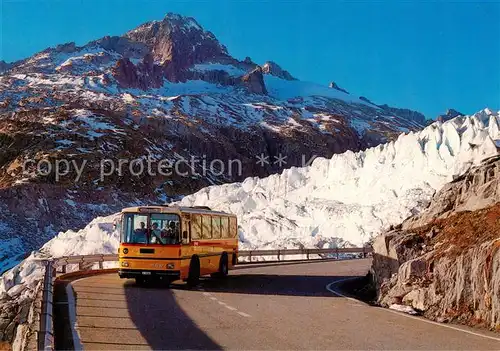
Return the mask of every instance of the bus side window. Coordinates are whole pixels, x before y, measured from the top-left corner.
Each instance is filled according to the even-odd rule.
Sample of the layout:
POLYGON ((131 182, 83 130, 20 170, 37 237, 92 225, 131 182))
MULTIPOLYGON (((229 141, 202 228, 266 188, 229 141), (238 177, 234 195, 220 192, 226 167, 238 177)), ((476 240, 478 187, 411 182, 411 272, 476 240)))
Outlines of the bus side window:
POLYGON ((193 214, 191 222, 191 236, 192 240, 198 240, 202 238, 202 216, 200 215, 195 215, 193 214))
POLYGON ((203 215, 202 218, 202 229, 203 227, 202 234, 202 238, 205 239, 211 239, 212 237, 212 229, 211 216, 203 215))
POLYGON ((230 238, 228 225, 228 217, 221 217, 221 237, 225 239, 228 238, 230 238))
POLYGON ((220 239, 221 237, 221 217, 219 216, 212 216, 212 238, 215 239, 220 239))
POLYGON ((233 238, 237 238, 238 236, 238 230, 236 217, 231 217, 229 218, 230 226, 229 224, 230 232, 230 237, 233 238))

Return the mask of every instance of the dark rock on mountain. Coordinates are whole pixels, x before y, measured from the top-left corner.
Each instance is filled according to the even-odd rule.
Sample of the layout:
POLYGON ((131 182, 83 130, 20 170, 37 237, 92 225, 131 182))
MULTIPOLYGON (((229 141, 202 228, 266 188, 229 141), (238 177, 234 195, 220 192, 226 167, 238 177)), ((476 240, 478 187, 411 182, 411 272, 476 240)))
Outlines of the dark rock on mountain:
POLYGON ((258 67, 252 71, 241 78, 243 84, 248 90, 250 92, 255 94, 266 95, 267 93, 263 77, 262 68, 258 67))
POLYGON ((334 82, 332 82, 334 81, 330 82, 329 87, 330 88, 338 90, 343 92, 347 94, 349 94, 349 92, 344 89, 340 87, 334 82))
POLYGON ((374 103, 367 98, 363 96, 360 96, 359 99, 368 103, 371 104, 375 105, 374 103))
POLYGON ((170 13, 161 21, 155 21, 146 23, 131 31, 125 34, 125 37, 135 42, 144 43, 150 50, 153 56, 154 60, 169 66, 174 66, 176 71, 197 63, 204 62, 211 59, 228 56, 227 50, 224 46, 220 44, 212 33, 204 30, 193 18, 189 18, 170 13))
POLYGON ((279 65, 272 61, 268 61, 263 65, 262 66, 262 73, 271 75, 287 80, 298 80, 292 76, 289 72, 281 68, 279 65))
POLYGON ((73 42, 69 42, 71 43, 60 44, 56 46, 55 51, 62 53, 70 53, 75 52, 77 48, 75 43, 73 42))
POLYGON ((248 55, 243 61, 243 63, 250 65, 256 65, 248 55))
POLYGON ((453 109, 448 109, 445 114, 439 115, 436 119, 436 121, 444 122, 456 117, 464 115, 464 114, 453 109))
POLYGON ((377 105, 381 108, 392 114, 396 114, 406 119, 415 121, 416 122, 421 124, 425 124, 425 116, 419 112, 408 109, 391 107, 386 104, 382 104, 384 105, 377 105))
POLYGON ((106 36, 102 38, 88 44, 92 46, 94 44, 103 48, 106 50, 113 51, 124 56, 126 58, 141 58, 147 55, 151 52, 149 47, 143 43, 134 41, 126 37, 120 36, 106 36))
POLYGON ((2 60, 0 60, 0 74, 6 71, 11 68, 12 65, 2 60))
POLYGON ((146 54, 141 62, 135 65, 127 58, 118 59, 112 71, 114 77, 121 86, 127 88, 138 88, 144 90, 151 88, 158 88, 162 85, 164 76, 164 71, 163 67, 155 64, 151 54, 146 54))

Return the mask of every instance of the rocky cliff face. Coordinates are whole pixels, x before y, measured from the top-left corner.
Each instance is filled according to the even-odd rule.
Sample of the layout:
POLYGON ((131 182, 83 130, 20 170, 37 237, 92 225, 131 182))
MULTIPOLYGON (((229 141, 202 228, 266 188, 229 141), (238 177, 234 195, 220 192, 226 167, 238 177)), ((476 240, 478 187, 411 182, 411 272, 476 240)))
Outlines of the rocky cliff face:
POLYGON ((418 216, 410 218, 404 222, 400 226, 377 237, 373 245, 374 250, 373 271, 378 291, 378 300, 384 306, 402 304, 410 306, 427 317, 439 321, 452 321, 500 330, 500 246, 500 155, 486 160, 480 167, 473 169, 446 186, 435 195, 428 209, 418 216))

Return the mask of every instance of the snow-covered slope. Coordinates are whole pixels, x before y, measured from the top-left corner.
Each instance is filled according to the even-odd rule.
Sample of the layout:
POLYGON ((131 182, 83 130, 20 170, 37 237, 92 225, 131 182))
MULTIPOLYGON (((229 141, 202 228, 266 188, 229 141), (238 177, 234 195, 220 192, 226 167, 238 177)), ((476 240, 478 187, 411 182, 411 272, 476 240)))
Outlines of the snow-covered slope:
POLYGON ((423 209, 434 192, 472 165, 479 163, 482 159, 498 153, 500 116, 486 109, 471 116, 459 117, 444 123, 436 122, 418 133, 403 134, 396 141, 356 153, 348 152, 334 156, 330 159, 317 158, 310 167, 288 169, 279 174, 264 178, 248 178, 244 182, 204 188, 195 194, 184 197, 179 203, 184 206, 205 205, 219 210, 230 211, 238 215, 242 229, 242 248, 289 248, 303 245, 309 247, 341 244, 347 242, 354 245, 361 245, 385 227, 395 224, 423 209))
MULTIPOLYGON (((280 174, 262 178, 248 178, 242 182, 208 187, 183 198, 178 204, 185 206, 206 205, 214 209, 228 211, 238 215, 240 227, 241 249, 268 248, 322 247, 348 245, 362 245, 384 228, 397 223, 425 208, 434 192, 470 167, 485 158, 498 153, 500 115, 486 109, 471 116, 458 117, 444 123, 436 122, 418 133, 402 134, 396 141, 356 153, 348 152, 334 156, 330 159, 318 158, 308 167, 287 169, 280 174)), ((70 231, 61 233, 41 248, 44 253, 55 256, 78 254, 115 253, 118 246, 118 233, 113 231, 112 224, 118 217, 114 216, 97 218, 85 228, 77 232, 70 231)))
POLYGON ((115 231, 113 225, 119 217, 119 213, 105 217, 98 217, 88 224, 84 229, 77 231, 70 230, 59 233, 56 237, 49 241, 42 247, 40 251, 52 257, 58 257, 75 255, 108 254, 115 254, 119 245, 119 233, 115 231))

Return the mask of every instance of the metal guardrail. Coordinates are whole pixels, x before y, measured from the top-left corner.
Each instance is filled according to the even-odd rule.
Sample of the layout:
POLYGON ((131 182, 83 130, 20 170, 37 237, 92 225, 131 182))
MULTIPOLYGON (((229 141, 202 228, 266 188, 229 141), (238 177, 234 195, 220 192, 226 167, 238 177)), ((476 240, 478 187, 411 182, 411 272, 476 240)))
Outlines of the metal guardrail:
MULTIPOLYGON (((117 261, 119 256, 116 254, 99 254, 93 255, 67 256, 45 261, 45 271, 43 284, 42 305, 40 320, 40 326, 37 335, 38 350, 54 350, 53 309, 53 286, 57 273, 67 274, 66 266, 72 264, 78 264, 78 271, 92 270, 92 266, 97 263, 99 270, 103 269, 103 263, 117 261)), ((272 250, 243 250, 238 252, 238 257, 244 258, 247 257, 251 261, 252 257, 276 256, 280 262, 285 256, 294 255, 304 255, 309 260, 313 254, 321 257, 318 259, 332 258, 324 255, 335 255, 338 260, 341 254, 361 254, 364 258, 373 251, 371 247, 365 247, 361 248, 344 248, 322 249, 294 249, 272 250)), ((262 261, 265 263, 274 261, 262 261)))
POLYGON ((48 260, 44 262, 45 268, 42 291, 42 301, 40 317, 40 324, 39 329, 37 332, 37 344, 38 350, 54 350, 53 318, 53 286, 55 271, 51 260, 48 260))
POLYGON ((335 255, 338 260, 341 254, 361 254, 365 257, 374 250, 370 247, 364 247, 362 248, 340 248, 318 249, 294 249, 272 250, 247 250, 238 252, 238 257, 247 257, 251 259, 252 257, 265 256, 277 256, 277 260, 280 261, 282 257, 292 255, 305 255, 307 260, 311 259, 311 255, 335 255))

